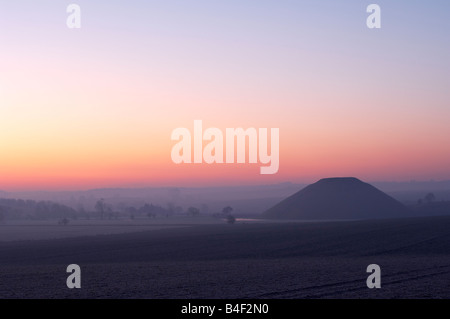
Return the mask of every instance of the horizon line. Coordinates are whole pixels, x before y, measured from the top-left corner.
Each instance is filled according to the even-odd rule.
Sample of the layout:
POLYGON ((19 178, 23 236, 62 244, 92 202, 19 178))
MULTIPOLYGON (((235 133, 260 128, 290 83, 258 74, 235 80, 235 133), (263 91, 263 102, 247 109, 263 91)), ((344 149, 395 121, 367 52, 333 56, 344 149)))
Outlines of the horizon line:
POLYGON ((250 187, 256 187, 275 186, 284 184, 299 185, 311 185, 323 179, 332 178, 356 178, 367 183, 371 184, 388 183, 392 184, 413 183, 439 183, 450 182, 450 179, 434 180, 436 179, 422 180, 414 180, 416 179, 398 181, 390 180, 376 180, 368 181, 352 176, 335 176, 333 177, 326 177, 317 179, 313 182, 289 181, 284 181, 275 183, 263 184, 248 184, 228 185, 226 184, 210 186, 212 185, 194 186, 177 186, 173 185, 165 186, 122 186, 100 187, 80 189, 30 189, 8 190, 0 188, 0 192, 5 193, 26 193, 31 192, 54 193, 86 192, 92 191, 113 190, 134 190, 157 189, 194 189, 217 188, 227 188, 250 187))

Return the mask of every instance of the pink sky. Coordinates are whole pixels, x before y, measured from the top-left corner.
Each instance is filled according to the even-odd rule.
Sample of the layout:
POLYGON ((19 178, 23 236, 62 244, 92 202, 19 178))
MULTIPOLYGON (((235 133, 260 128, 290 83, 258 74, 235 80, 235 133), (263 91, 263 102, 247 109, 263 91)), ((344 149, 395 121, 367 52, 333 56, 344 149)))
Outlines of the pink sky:
POLYGON ((330 7, 328 11, 311 3, 296 11, 287 4, 272 8, 267 4, 257 7, 232 2, 219 8, 207 3, 200 12, 197 7, 181 8, 165 6, 105 7, 81 1, 83 22, 81 30, 69 30, 65 25, 65 8, 49 2, 23 11, 19 2, 1 6, 0 20, 2 48, 0 67, 0 189, 74 189, 99 187, 171 185, 176 186, 260 184, 285 181, 306 182, 329 176, 354 176, 369 180, 450 179, 450 134, 449 49, 443 29, 449 30, 449 22, 437 11, 426 8, 405 14, 398 5, 383 3, 385 10, 390 12, 381 30, 368 30, 364 25, 365 10, 359 5, 347 4, 337 8, 330 2, 323 2, 330 7), (280 169, 276 175, 259 175, 260 164, 174 164, 169 156, 174 142, 169 138, 173 129, 184 126, 192 131, 194 119, 202 119, 205 128, 280 128, 280 169), (403 26, 420 15, 427 24, 418 29, 403 26))

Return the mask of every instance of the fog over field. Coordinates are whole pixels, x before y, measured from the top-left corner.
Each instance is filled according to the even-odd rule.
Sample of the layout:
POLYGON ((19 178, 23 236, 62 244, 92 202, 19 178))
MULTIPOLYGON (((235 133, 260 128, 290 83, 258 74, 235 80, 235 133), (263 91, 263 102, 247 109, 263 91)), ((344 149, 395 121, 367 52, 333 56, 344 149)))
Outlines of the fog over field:
POLYGON ((179 204, 190 198, 192 204, 201 197, 198 189, 157 189, 164 200, 173 199, 160 206, 151 200, 149 190, 94 190, 88 198, 93 204, 75 208, 60 202, 1 198, 0 246, 1 298, 271 298, 289 299, 304 298, 449 298, 448 285, 450 278, 450 219, 447 201, 441 200, 433 193, 423 189, 424 196, 413 203, 400 202, 374 187, 355 178, 332 178, 322 180, 307 187, 285 184, 252 188, 248 187, 201 190, 222 205, 211 209, 209 205, 183 207, 179 204), (251 214, 226 204, 247 200, 245 196, 270 208, 266 213, 255 211, 251 214), (368 289, 366 267, 374 263, 381 267, 381 289, 368 289), (80 265, 82 289, 67 289, 67 265, 80 265), (257 196, 280 195, 288 195, 273 203, 256 200, 257 196), (236 199, 227 201, 226 196, 236 199))
MULTIPOLYGON (((295 193, 308 185, 287 182, 279 184, 198 188, 180 187, 148 188, 112 188, 72 191, 42 191, 0 192, 0 198, 6 198, 41 201, 50 201, 66 205, 78 211, 94 211, 96 202, 102 198, 115 209, 122 209, 126 206, 142 206, 146 203, 167 207, 171 205, 181 207, 185 210, 190 206, 206 209, 206 213, 215 213, 220 212, 222 208, 229 205, 233 207, 235 213, 246 215, 258 215, 271 207, 283 199, 295 193)), ((403 203, 408 204, 416 204, 418 200, 422 198, 431 192, 435 195, 437 201, 450 201, 450 181, 411 181, 409 182, 369 182, 374 186, 403 203)))

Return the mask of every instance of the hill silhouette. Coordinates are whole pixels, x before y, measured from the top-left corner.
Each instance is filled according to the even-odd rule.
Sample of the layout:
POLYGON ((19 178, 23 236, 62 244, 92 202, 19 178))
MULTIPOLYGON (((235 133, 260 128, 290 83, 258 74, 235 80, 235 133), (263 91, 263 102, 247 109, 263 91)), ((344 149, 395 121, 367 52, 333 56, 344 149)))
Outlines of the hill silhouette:
POLYGON ((277 204, 263 213, 263 217, 271 219, 293 219, 316 220, 359 219, 393 218, 400 217, 405 217, 409 215, 409 210, 402 204, 393 198, 371 185, 353 177, 346 177, 344 178, 326 178, 308 186, 277 204))

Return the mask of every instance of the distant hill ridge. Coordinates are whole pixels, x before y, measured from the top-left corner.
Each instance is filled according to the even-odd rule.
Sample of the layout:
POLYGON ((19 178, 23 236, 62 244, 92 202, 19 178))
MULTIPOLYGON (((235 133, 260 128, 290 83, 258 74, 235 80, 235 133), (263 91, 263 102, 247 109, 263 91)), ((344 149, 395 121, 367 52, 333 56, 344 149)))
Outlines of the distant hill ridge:
POLYGON ((405 206, 393 198, 371 185, 353 177, 337 177, 335 178, 326 178, 322 179, 317 182, 306 187, 285 199, 263 213, 264 218, 277 219, 331 220, 344 219, 367 219, 386 218, 407 217, 409 210, 405 206))

